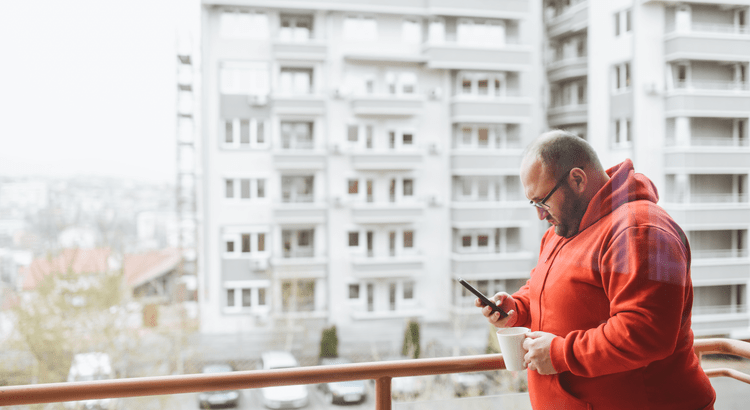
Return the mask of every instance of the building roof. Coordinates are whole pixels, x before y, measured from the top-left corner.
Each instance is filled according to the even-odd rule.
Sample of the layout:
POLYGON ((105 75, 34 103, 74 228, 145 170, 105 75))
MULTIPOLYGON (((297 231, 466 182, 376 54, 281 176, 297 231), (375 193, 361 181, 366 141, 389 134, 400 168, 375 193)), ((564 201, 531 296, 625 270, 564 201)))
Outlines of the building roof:
POLYGON ((126 283, 129 288, 134 288, 161 276, 177 268, 181 258, 178 249, 169 249, 158 250, 135 254, 126 255, 124 260, 123 267, 126 283))
MULTIPOLYGON (((20 268, 19 271, 23 276, 22 290, 33 290, 47 274, 69 272, 76 274, 83 274, 102 273, 116 270, 120 267, 112 263, 113 252, 107 248, 96 248, 94 249, 65 249, 56 257, 35 259, 28 268, 20 268)), ((176 268, 180 261, 180 255, 178 249, 166 249, 126 255, 122 266, 127 288, 133 288, 163 275, 176 268)))
POLYGON ((34 290, 41 280, 46 276, 52 273, 65 273, 86 274, 106 272, 113 270, 110 262, 111 250, 107 248, 95 248, 93 249, 64 249, 61 253, 54 257, 42 258, 35 259, 28 267, 18 269, 23 278, 23 282, 22 286, 23 290, 34 290))

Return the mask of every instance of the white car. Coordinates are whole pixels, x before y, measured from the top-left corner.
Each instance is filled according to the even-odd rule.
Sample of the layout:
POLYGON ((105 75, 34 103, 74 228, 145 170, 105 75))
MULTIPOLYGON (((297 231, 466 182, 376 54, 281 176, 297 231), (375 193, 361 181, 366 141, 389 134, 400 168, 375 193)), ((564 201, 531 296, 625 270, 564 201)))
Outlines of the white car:
MULTIPOLYGON (((307 385, 294 385, 292 386, 279 386, 262 388, 261 393, 263 404, 270 409, 294 409, 307 406, 309 402, 308 389, 307 385)), ((268 370, 298 367, 300 365, 291 353, 283 351, 272 351, 261 354, 260 368, 263 370, 268 370)))
MULTIPOLYGON (((115 378, 109 355, 105 353, 97 352, 76 354, 72 361, 67 380, 69 382, 93 381, 111 379, 115 378)), ((116 409, 119 404, 118 399, 94 399, 79 401, 65 402, 64 407, 69 410, 87 409, 108 410, 116 409)))

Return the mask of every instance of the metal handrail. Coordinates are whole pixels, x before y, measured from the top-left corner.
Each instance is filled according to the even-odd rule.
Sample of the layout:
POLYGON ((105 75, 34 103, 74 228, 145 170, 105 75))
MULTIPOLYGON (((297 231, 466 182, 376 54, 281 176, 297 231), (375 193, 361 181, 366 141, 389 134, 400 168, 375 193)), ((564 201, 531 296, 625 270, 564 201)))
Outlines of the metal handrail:
MULTIPOLYGON (((501 354, 456 357, 390 361, 304 367, 270 370, 244 371, 216 374, 198 374, 148 377, 80 382, 56 383, 0 387, 0 406, 19 405, 113 398, 135 397, 237 389, 249 389, 278 386, 313 384, 375 379, 376 410, 391 410, 391 379, 397 377, 420 376, 498 370, 505 370, 505 364, 501 354)), ((728 354, 750 359, 750 343, 731 339, 695 339, 694 350, 699 358, 707 354, 728 354)), ((707 377, 730 377, 750 384, 750 375, 729 368, 705 369, 707 377)))
MULTIPOLYGON (((742 341, 730 339, 723 339, 715 338, 713 339, 696 339, 694 342, 694 350, 700 360, 704 354, 725 354, 737 356, 750 359, 750 343, 742 341)), ((729 377, 750 384, 750 375, 738 371, 733 369, 725 368, 719 368, 715 369, 708 369, 704 371, 709 378, 714 377, 729 377)))
POLYGON ((442 358, 391 361, 304 367, 270 370, 244 371, 216 374, 198 374, 148 377, 80 382, 56 383, 0 387, 0 406, 18 405, 113 398, 192 393, 208 391, 261 388, 265 387, 324 383, 374 379, 376 410, 391 410, 391 379, 395 377, 420 376, 505 369, 505 364, 501 354, 482 355, 442 358))

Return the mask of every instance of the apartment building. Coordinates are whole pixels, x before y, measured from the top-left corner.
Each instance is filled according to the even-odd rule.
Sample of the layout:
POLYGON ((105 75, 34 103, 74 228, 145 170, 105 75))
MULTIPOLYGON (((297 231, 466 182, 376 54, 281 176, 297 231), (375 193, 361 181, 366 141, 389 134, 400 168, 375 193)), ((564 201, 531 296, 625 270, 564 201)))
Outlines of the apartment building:
POLYGON ((750 60, 750 2, 746 0, 693 1, 623 0, 606 1, 548 0, 544 2, 547 120, 550 127, 566 128, 586 138, 600 152, 605 165, 613 165, 626 157, 633 159, 637 170, 649 176, 660 190, 660 203, 685 230, 692 247, 692 275, 695 288, 693 327, 696 335, 726 335, 739 338, 750 338, 750 315, 747 308, 750 261, 748 254, 748 231, 750 227, 750 203, 748 199, 750 160, 748 125, 750 114, 750 89, 748 85, 748 64, 750 60))
POLYGON ((336 324, 387 322, 400 326, 407 317, 432 322, 478 320, 472 297, 454 282, 461 275, 487 293, 518 288, 527 277, 535 259, 541 228, 523 195, 518 174, 522 147, 545 127, 537 95, 541 87, 541 3, 520 0, 468 1, 428 0, 377 1, 247 0, 224 1, 202 0, 201 102, 201 236, 200 303, 202 331, 210 333, 244 332, 281 323, 336 324))

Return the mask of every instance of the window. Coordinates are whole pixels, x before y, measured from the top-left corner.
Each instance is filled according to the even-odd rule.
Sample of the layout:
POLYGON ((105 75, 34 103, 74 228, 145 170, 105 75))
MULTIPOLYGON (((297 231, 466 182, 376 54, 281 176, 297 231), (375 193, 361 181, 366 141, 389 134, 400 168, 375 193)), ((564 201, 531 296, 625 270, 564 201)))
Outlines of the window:
POLYGON ((403 145, 413 145, 413 134, 411 133, 404 133, 402 137, 403 143, 403 145))
POLYGON ((626 33, 631 31, 632 27, 631 9, 627 9, 619 11, 614 14, 614 32, 615 36, 619 36, 626 33))
POLYGON ((343 29, 343 38, 349 41, 373 41, 377 40, 377 25, 376 21, 373 17, 365 16, 348 16, 344 18, 343 29))
POLYGON ((349 287, 349 299, 359 299, 360 288, 360 284, 350 284, 349 287))
POLYGON ((359 245, 359 232, 349 232, 348 235, 348 246, 353 247, 358 247, 359 245))
POLYGON ((414 183, 413 179, 404 179, 403 182, 403 196, 413 196, 413 188, 414 183))
POLYGON ((457 42, 467 44, 491 44, 497 46, 505 44, 505 22, 498 20, 474 20, 462 18, 458 20, 457 29, 457 42))
POLYGON ((234 252, 234 241, 226 241, 226 252, 234 252))
POLYGON ((441 19, 435 19, 430 20, 428 28, 428 42, 433 43, 439 44, 444 42, 445 38, 445 22, 441 19))
POLYGON ((240 178, 238 179, 227 178, 225 181, 225 190, 224 197, 227 199, 237 199, 245 201, 263 198, 265 197, 265 179, 240 178), (239 193, 235 191, 239 189, 239 193))
POLYGON ((366 148, 371 149, 373 148, 373 140, 374 128, 372 125, 368 125, 365 127, 366 147, 366 148))
POLYGON ((299 95, 310 94, 312 91, 313 70, 309 68, 298 68, 282 67, 280 71, 279 82, 279 87, 281 92, 287 94, 294 94, 299 95))
POLYGON ((242 307, 248 307, 252 306, 252 289, 242 289, 242 307))
POLYGON ((462 247, 471 247, 472 245, 472 236, 470 235, 465 235, 463 236, 462 237, 462 247))
POLYGON ((396 141, 396 135, 395 131, 389 131, 389 148, 391 149, 395 149, 396 141))
POLYGON ((269 120, 266 118, 228 118, 222 120, 223 139, 220 137, 222 148, 229 149, 264 149, 268 147, 266 143, 265 132, 265 122, 269 120))
POLYGON ((303 42, 311 38, 312 26, 313 20, 312 16, 300 15, 296 15, 280 14, 280 20, 279 39, 284 41, 303 42))
POLYGON ((412 300, 414 297, 414 282, 412 281, 405 281, 403 284, 403 299, 408 300, 412 300))
POLYGON ((285 149, 313 149, 313 122, 280 121, 281 140, 282 148, 285 149))
POLYGON ((630 119, 618 119, 614 121, 613 128, 613 147, 629 147, 632 143, 632 124, 630 119))
POLYGON ((629 62, 625 62, 614 66, 613 69, 613 87, 616 92, 620 92, 629 91, 631 84, 631 77, 630 66, 629 62))
POLYGON ((349 179, 348 182, 348 193, 351 195, 355 195, 359 193, 358 190, 358 182, 360 182, 356 179, 349 179))
POLYGON ((234 181, 231 179, 226 179, 225 182, 225 197, 228 198, 233 198, 234 196, 234 181))
POLYGON ((233 289, 228 289, 227 292, 227 307, 231 307, 235 306, 235 299, 234 301, 235 295, 235 290, 233 289))
POLYGON ((417 44, 421 43, 422 39, 421 26, 419 21, 411 19, 407 19, 402 22, 402 42, 409 44, 417 44))
POLYGON ((269 34, 269 29, 268 18, 266 14, 262 13, 242 11, 223 11, 219 17, 220 35, 223 38, 231 38, 258 39, 267 38, 269 34))
POLYGON ((410 230, 408 231, 404 231, 403 234, 403 247, 406 248, 413 248, 414 233, 415 232, 410 230))
POLYGON ((241 235, 242 239, 242 248, 241 252, 244 253, 249 253, 251 252, 250 247, 251 249, 250 240, 250 234, 243 234, 241 235))
POLYGON ((257 243, 258 251, 261 252, 265 251, 265 233, 258 233, 257 236, 257 243))
POLYGON ((281 178, 282 202, 289 203, 308 203, 313 202, 314 176, 304 176, 288 175, 281 178))
POLYGON ((474 95, 484 97, 502 97, 507 95, 508 91, 506 85, 506 73, 479 73, 473 72, 471 73, 460 73, 458 88, 463 95, 474 95))
POLYGON ((315 280, 292 280, 282 282, 282 311, 287 312, 291 312, 295 311, 302 312, 306 311, 310 312, 315 310, 315 280))
POLYGON ((347 130, 347 137, 348 141, 353 142, 357 142, 358 140, 359 127, 356 125, 348 125, 347 130))
POLYGON ((267 305, 266 298, 266 288, 258 288, 258 305, 261 306, 265 306, 267 305))
POLYGON ((480 127, 479 129, 478 127, 478 143, 479 147, 487 147, 489 143, 489 129, 484 127, 480 127))
POLYGON ((251 62, 225 61, 221 63, 220 74, 220 94, 237 94, 263 96, 269 94, 269 72, 268 63, 264 62, 251 62))

